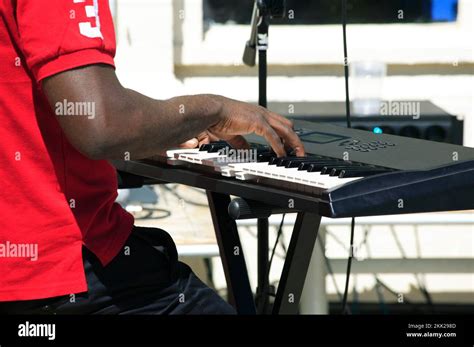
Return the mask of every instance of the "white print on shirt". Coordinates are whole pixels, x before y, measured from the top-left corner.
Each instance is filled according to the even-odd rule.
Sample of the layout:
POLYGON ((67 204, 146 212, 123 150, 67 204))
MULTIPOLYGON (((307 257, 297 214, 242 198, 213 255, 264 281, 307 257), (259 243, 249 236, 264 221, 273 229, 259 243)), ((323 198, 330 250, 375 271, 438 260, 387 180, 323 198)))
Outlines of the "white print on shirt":
MULTIPOLYGON (((85 5, 86 16, 89 18, 95 18, 96 24, 95 28, 90 22, 80 22, 79 27, 80 33, 84 36, 90 38, 104 38, 101 32, 98 3, 98 0, 93 0, 93 5, 85 5)), ((73 0, 74 3, 85 3, 87 0, 73 0)))
POLYGON ((48 337, 48 340, 55 340, 55 324, 37 324, 27 321, 23 324, 19 324, 18 329, 18 337, 48 337))

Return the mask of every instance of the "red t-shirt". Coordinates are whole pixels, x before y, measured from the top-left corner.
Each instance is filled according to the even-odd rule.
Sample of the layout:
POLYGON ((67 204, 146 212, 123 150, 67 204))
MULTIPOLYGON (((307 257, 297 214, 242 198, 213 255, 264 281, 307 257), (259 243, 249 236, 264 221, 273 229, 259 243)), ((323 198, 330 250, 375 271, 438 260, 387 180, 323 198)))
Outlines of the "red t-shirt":
POLYGON ((0 301, 27 300, 44 298, 82 292, 87 290, 80 248, 84 245, 96 254, 103 264, 107 264, 119 251, 132 230, 133 217, 115 203, 117 184, 115 171, 108 162, 91 160, 79 153, 67 140, 41 89, 40 80, 63 71, 81 66, 99 63, 114 65, 115 35, 107 0, 0 0, 0 301))

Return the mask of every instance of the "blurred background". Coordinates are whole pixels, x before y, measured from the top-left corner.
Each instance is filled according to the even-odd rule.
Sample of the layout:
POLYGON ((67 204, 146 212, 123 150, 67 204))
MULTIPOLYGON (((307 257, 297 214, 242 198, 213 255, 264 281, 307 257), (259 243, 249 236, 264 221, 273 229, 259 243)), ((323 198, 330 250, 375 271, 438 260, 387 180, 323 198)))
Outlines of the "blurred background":
MULTIPOLYGON (((470 0, 348 0, 348 43, 354 125, 360 129, 474 146, 474 54, 473 39, 474 2, 470 0), (403 110, 389 107, 389 112, 381 114, 381 105, 408 106, 403 110)), ((253 0, 110 0, 116 27, 118 46, 116 61, 118 75, 124 85, 151 97, 162 99, 185 94, 214 93, 256 104, 258 97, 257 69, 242 65, 242 53, 249 36, 253 0)), ((350 297, 352 312, 360 313, 474 312, 474 212, 459 212, 358 219, 356 230, 357 260, 353 266, 350 297)), ((344 124, 344 80, 340 0, 287 0, 287 18, 271 21, 268 57, 269 66, 268 91, 269 108, 290 117, 344 124)), ((175 185, 159 186, 120 192, 120 201, 137 215, 139 225, 155 226, 168 230, 177 242, 184 261, 190 264, 201 277, 225 296, 225 281, 205 196, 202 191, 175 185)), ((301 309, 301 313, 339 313, 349 244, 350 221, 324 219, 320 242, 316 246, 301 309)), ((255 221, 246 221, 239 228, 252 284, 255 288, 257 255, 255 221)), ((283 239, 276 249, 270 277, 276 286, 281 271, 287 245, 291 236, 292 216, 288 216, 283 224, 283 239)), ((271 218, 271 245, 280 226, 281 215, 271 218)))

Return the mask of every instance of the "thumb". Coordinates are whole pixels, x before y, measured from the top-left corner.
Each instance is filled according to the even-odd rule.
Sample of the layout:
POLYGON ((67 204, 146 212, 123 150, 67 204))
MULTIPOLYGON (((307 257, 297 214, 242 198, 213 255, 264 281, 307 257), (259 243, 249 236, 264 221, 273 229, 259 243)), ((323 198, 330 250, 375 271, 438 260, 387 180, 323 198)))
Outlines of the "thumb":
POLYGON ((199 143, 198 139, 194 138, 183 143, 178 146, 179 148, 188 149, 196 148, 197 147, 199 143))

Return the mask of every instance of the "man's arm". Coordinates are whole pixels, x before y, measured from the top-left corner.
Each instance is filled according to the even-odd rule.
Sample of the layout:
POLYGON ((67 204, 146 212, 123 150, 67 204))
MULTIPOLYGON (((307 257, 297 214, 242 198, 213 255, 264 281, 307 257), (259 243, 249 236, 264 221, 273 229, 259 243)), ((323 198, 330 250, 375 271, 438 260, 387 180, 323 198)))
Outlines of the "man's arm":
POLYGON ((57 104, 64 101, 76 103, 88 102, 95 106, 95 117, 57 115, 60 124, 70 142, 85 155, 94 159, 122 159, 127 152, 134 160, 152 156, 206 133, 234 144, 242 144, 242 139, 239 135, 254 133, 265 138, 279 156, 285 155, 284 145, 294 149, 298 155, 304 155, 303 145, 292 129, 292 122, 263 108, 214 95, 182 96, 163 101, 152 99, 121 86, 112 67, 105 65, 93 65, 61 73, 45 79, 41 84, 54 112, 57 104))

